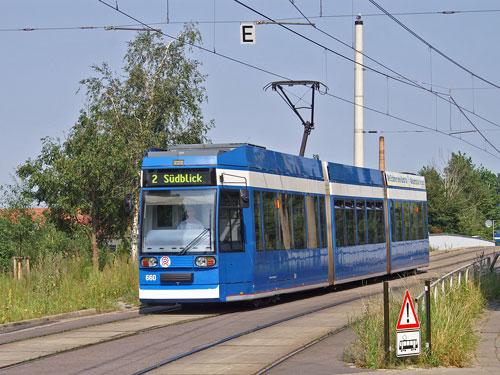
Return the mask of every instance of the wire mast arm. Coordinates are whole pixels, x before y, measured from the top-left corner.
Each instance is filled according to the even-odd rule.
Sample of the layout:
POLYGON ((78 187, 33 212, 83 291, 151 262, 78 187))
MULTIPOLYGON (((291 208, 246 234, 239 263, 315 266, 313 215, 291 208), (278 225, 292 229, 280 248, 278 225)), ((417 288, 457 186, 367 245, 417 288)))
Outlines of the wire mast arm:
POLYGON ((308 137, 314 127, 314 106, 315 92, 316 90, 321 93, 320 89, 322 85, 325 89, 324 94, 328 89, 326 86, 320 82, 316 81, 278 81, 270 83, 264 87, 264 91, 271 87, 273 91, 276 91, 298 117, 304 127, 304 131, 300 149, 299 156, 304 156, 308 137), (307 106, 298 106, 292 102, 282 86, 296 86, 298 85, 305 86, 311 89, 311 104, 307 106), (310 121, 305 120, 299 110, 310 110, 310 121))

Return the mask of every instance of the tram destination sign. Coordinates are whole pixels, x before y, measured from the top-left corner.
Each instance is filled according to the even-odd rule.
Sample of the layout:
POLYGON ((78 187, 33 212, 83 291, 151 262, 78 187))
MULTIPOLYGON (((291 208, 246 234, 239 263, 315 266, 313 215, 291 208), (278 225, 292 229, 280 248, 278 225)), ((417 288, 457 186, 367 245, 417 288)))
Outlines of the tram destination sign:
POLYGON ((201 169, 149 169, 143 170, 143 187, 176 187, 199 186, 217 186, 215 170, 214 168, 207 168, 201 169))

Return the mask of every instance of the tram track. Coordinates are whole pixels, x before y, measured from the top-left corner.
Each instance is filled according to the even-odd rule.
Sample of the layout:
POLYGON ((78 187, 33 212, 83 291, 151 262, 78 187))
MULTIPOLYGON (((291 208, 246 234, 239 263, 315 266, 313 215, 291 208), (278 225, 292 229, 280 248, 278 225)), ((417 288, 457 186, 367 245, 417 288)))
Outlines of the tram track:
POLYGON ((335 303, 291 316, 275 321, 266 324, 252 329, 241 332, 214 342, 181 354, 160 362, 132 374, 134 375, 140 375, 144 374, 175 361, 211 348, 231 340, 280 324, 285 322, 328 309, 364 298, 370 297, 372 295, 366 295, 362 297, 358 297, 335 303))
MULTIPOLYGON (((330 309, 337 309, 344 305, 366 298, 371 295, 380 294, 378 284, 373 281, 369 283, 354 283, 350 285, 341 285, 337 293, 322 293, 318 291, 284 298, 288 302, 281 304, 262 308, 257 310, 227 309, 216 314, 212 311, 212 315, 199 319, 181 320, 174 325, 170 324, 153 326, 148 329, 142 329, 131 332, 125 336, 118 336, 111 339, 81 346, 29 360, 12 366, 2 367, 2 373, 17 368, 22 368, 44 360, 54 359, 68 355, 71 351, 74 355, 81 351, 87 351, 100 346, 119 344, 126 341, 135 342, 134 338, 141 337, 168 337, 168 342, 179 342, 172 354, 162 357, 167 358, 127 372, 138 374, 154 372, 164 366, 183 359, 189 358, 197 354, 259 331, 264 331, 279 324, 330 309), (233 326, 236 321, 244 321, 226 334, 218 337, 206 337, 198 340, 194 339, 188 350, 181 350, 195 335, 200 326, 212 326, 216 327, 233 326), (278 319, 271 319, 273 309, 284 310, 290 310, 294 312, 287 315, 278 319), (271 315, 260 320, 255 318, 255 322, 247 321, 255 315, 271 315), (304 308, 305 304, 313 304, 314 308, 304 308), (200 323, 200 319, 204 319, 205 324, 200 323), (324 300, 330 301, 325 305, 324 300), (358 285, 364 285, 361 289, 358 285)), ((448 270, 457 264, 462 264, 477 258, 478 249, 444 253, 431 256, 431 263, 426 271, 417 275, 419 279, 428 278, 432 274, 448 270)), ((194 309, 184 308, 172 315, 183 317, 194 309)), ((397 276, 392 276, 393 282, 408 285, 408 279, 402 279, 397 276)), ((315 337, 301 350, 305 350, 319 340, 315 337)), ((291 354, 287 354, 276 361, 284 361, 291 354)), ((331 331, 328 335, 334 335, 337 331, 331 331)), ((411 283, 417 282, 415 278, 411 283)), ((161 343, 167 341, 157 340, 161 343)), ((24 373, 15 371, 11 373, 24 373)))
MULTIPOLYGON (((157 363, 132 374, 139 375, 149 373, 173 362, 201 352, 245 335, 249 334, 301 317, 351 302, 361 300, 376 295, 381 295, 380 291, 369 294, 317 308, 309 311, 272 322, 262 326, 243 332, 234 335, 214 342, 157 363)), ((350 328, 352 324, 348 324, 341 328, 328 333, 322 337, 316 339, 291 353, 286 355, 267 366, 256 374, 260 375, 267 373, 276 367, 297 355, 309 349, 323 341, 344 331, 350 328)), ((429 269, 437 270, 452 267, 452 266, 465 263, 471 260, 477 259, 477 249, 466 251, 467 258, 456 262, 447 263, 443 265, 432 267, 429 269)), ((440 254, 438 259, 447 260, 454 259, 458 257, 463 257, 463 253, 451 254, 440 254)), ((411 284, 418 283, 415 279, 411 284)))
POLYGON ((429 266, 424 269, 428 272, 441 269, 444 267, 448 267, 459 266, 465 264, 470 261, 473 261, 479 259, 481 255, 488 256, 494 254, 494 247, 492 251, 485 250, 489 248, 475 248, 471 249, 447 251, 443 254, 439 252, 431 253, 431 257, 429 266), (435 266, 432 264, 442 260, 448 261, 444 265, 435 266))

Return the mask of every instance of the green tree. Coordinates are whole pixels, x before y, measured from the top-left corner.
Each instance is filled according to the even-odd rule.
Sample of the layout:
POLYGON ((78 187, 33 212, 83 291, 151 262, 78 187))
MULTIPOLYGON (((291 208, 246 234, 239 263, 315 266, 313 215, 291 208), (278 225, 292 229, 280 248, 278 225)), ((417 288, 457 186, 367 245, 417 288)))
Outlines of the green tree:
POLYGON ((491 238, 491 229, 486 228, 484 224, 487 219, 498 221, 500 217, 499 206, 500 176, 494 174, 482 167, 476 167, 473 163, 471 158, 460 152, 457 154, 453 153, 441 174, 433 167, 424 167, 420 172, 426 179, 428 204, 429 228, 431 232, 435 231, 468 235, 480 235, 486 238, 491 238))
POLYGON ((92 67, 97 76, 80 81, 87 93, 87 106, 64 142, 48 138, 43 139, 42 153, 34 160, 29 160, 16 171, 29 188, 31 196, 39 202, 44 202, 49 207, 51 220, 69 232, 81 230, 88 236, 92 250, 94 266, 98 266, 98 247, 108 237, 122 235, 130 223, 123 211, 124 193, 133 193, 135 210, 133 217, 132 241, 133 255, 137 255, 139 185, 140 171, 143 155, 149 147, 165 148, 176 143, 202 143, 206 141, 206 133, 214 123, 204 123, 200 106, 206 99, 205 90, 202 84, 205 78, 199 71, 200 62, 186 57, 191 45, 201 41, 199 32, 188 24, 176 39, 167 44, 158 33, 142 32, 128 44, 122 74, 114 73, 106 63, 92 67))
POLYGON ((207 141, 206 133, 213 126, 213 122, 205 123, 202 116, 201 105, 206 99, 205 89, 202 85, 206 77, 199 72, 200 62, 186 56, 193 44, 201 42, 201 35, 191 25, 187 25, 177 38, 167 44, 158 33, 140 32, 134 41, 130 42, 124 60, 123 75, 113 73, 107 64, 92 67, 98 76, 81 81, 86 88, 87 96, 94 116, 102 122, 115 139, 119 139, 126 146, 123 150, 122 160, 130 166, 128 177, 130 177, 129 192, 133 194, 134 210, 131 241, 133 257, 137 256, 139 214, 138 210, 140 170, 143 156, 148 148, 166 148, 170 145, 182 143, 203 143, 207 141))
POLYGON ((70 233, 83 231, 89 240, 92 251, 94 267, 98 265, 98 245, 110 236, 122 236, 127 227, 127 221, 122 207, 123 187, 127 182, 129 166, 121 159, 122 145, 94 119, 88 118, 83 112, 78 122, 71 130, 67 139, 64 143, 48 138, 44 139, 41 154, 34 160, 29 160, 18 169, 17 173, 28 184, 33 196, 39 203, 44 202, 49 208, 49 216, 59 227, 70 233))

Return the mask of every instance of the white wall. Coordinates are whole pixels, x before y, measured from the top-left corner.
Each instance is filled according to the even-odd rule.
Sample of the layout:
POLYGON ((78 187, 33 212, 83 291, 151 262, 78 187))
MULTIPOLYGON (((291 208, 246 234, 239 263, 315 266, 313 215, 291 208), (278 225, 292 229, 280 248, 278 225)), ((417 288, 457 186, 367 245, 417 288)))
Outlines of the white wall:
POLYGON ((429 243, 432 248, 439 250, 446 250, 455 248, 470 247, 495 246, 494 241, 477 238, 466 236, 451 234, 429 234, 429 243))

